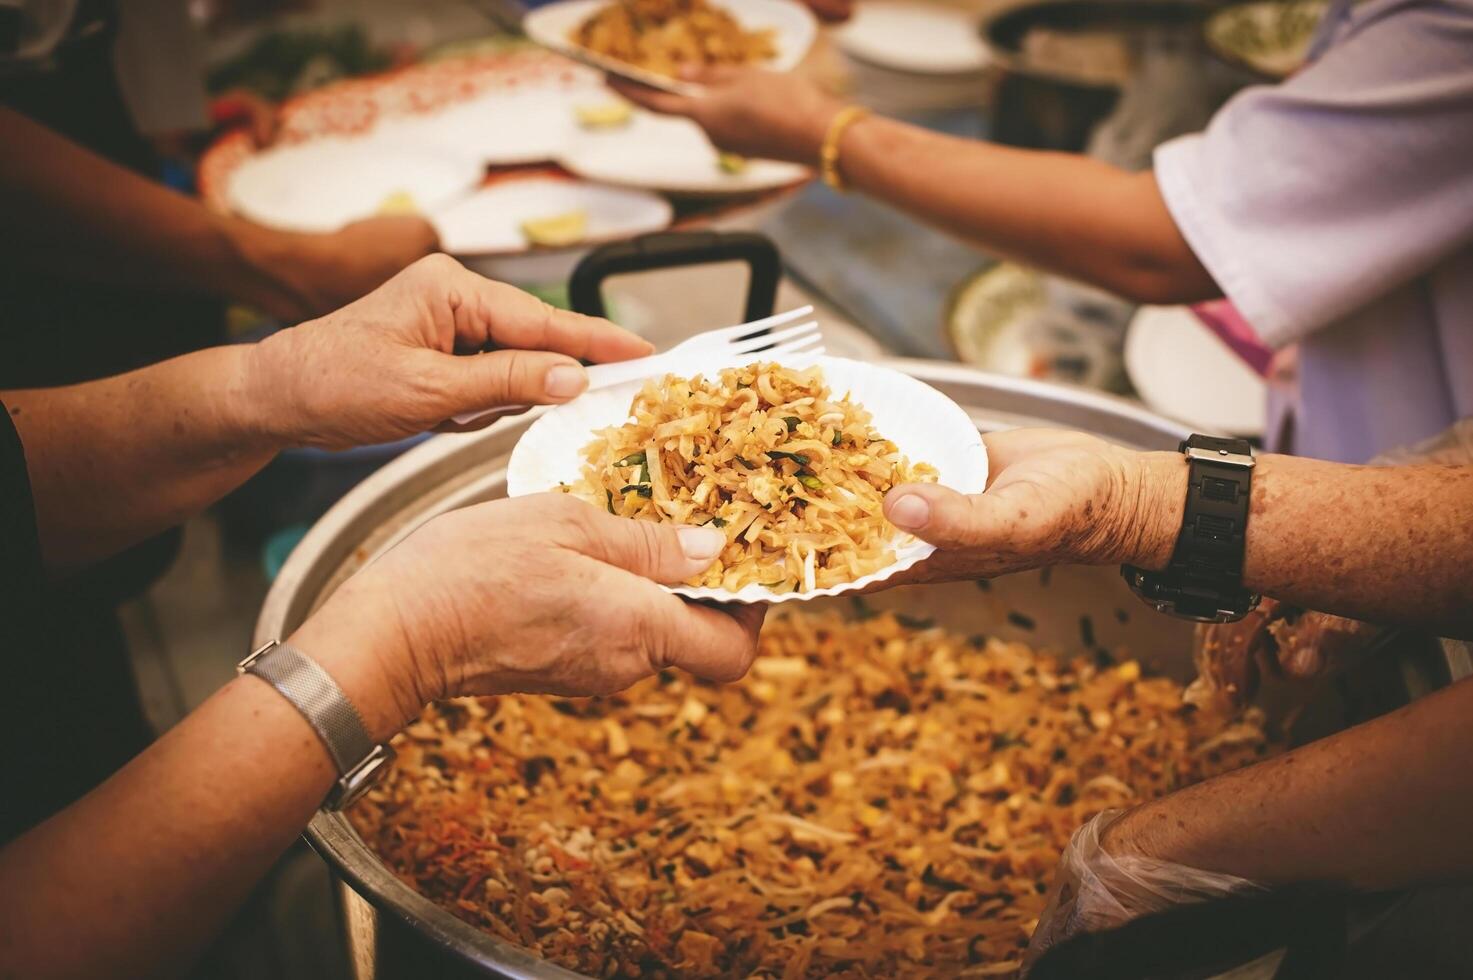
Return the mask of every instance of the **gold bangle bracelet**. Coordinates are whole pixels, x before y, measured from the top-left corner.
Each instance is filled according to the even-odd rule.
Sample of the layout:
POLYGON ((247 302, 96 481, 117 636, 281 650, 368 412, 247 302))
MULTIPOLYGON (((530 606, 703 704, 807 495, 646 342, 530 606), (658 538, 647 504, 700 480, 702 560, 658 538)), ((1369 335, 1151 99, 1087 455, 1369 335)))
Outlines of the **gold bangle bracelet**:
POLYGON ((830 122, 820 149, 820 171, 823 182, 836 191, 841 192, 847 191, 848 187, 839 169, 840 145, 843 135, 851 125, 869 114, 869 110, 862 105, 852 104, 840 110, 830 122))

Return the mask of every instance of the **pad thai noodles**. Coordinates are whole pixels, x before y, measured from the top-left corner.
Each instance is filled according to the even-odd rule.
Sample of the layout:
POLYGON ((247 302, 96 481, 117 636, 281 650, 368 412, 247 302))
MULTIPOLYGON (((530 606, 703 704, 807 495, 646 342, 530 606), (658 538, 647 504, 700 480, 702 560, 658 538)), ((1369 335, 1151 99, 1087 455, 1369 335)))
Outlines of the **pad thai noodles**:
POLYGON ((674 77, 682 66, 757 64, 776 56, 772 30, 746 30, 729 11, 703 0, 615 0, 590 17, 572 32, 571 40, 588 50, 662 75, 674 77))
POLYGON ((735 591, 756 582, 776 592, 811 591, 853 581, 894 562, 894 544, 904 536, 885 520, 882 509, 884 494, 899 483, 936 480, 936 469, 925 463, 912 464, 872 426, 870 413, 846 396, 835 399, 817 367, 799 371, 768 363, 721 371, 719 377, 650 380, 633 400, 628 423, 602 430, 585 449, 582 479, 563 488, 616 515, 642 520, 707 525, 724 530, 728 543, 711 568, 686 584, 735 591))
POLYGON ((349 813, 363 838, 404 881, 461 919, 559 964, 596 977, 911 977, 1012 976, 1041 910, 1052 870, 1072 831, 1101 809, 1128 806, 1257 759, 1272 749, 1255 714, 1242 719, 1184 706, 1178 683, 1144 676, 1135 661, 1065 660, 994 638, 968 638, 885 614, 848 621, 831 612, 776 616, 761 635, 761 656, 744 682, 714 687, 668 671, 616 697, 577 700, 516 696, 439 703, 395 740, 400 755, 390 775, 349 813))

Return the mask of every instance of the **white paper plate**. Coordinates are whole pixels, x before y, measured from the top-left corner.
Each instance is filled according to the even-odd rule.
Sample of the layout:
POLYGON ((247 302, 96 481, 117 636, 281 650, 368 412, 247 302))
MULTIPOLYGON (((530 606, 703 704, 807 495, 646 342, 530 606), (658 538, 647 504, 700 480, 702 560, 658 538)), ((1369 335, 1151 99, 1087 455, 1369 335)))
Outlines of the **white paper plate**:
POLYGON ((501 166, 554 161, 567 148, 577 129, 574 106, 585 103, 596 104, 611 101, 607 90, 601 86, 571 91, 545 88, 519 92, 493 91, 445 110, 383 124, 379 132, 409 145, 442 148, 449 152, 476 157, 484 164, 501 166))
POLYGON ((846 54, 877 66, 913 73, 946 75, 979 73, 989 64, 990 55, 980 36, 978 18, 960 9, 933 3, 898 0, 861 0, 852 19, 834 32, 835 41, 846 54))
POLYGON ((1145 306, 1135 315, 1127 331, 1124 355, 1126 370, 1142 400, 1156 411, 1200 429, 1242 436, 1261 436, 1266 422, 1266 382, 1186 307, 1145 306))
MULTIPOLYGON (((522 26, 528 37, 537 43, 583 63, 615 75, 668 91, 691 92, 695 87, 592 52, 571 40, 572 33, 586 20, 607 4, 610 0, 563 0, 534 9, 524 17, 522 26)), ((728 9, 746 30, 773 30, 776 55, 762 66, 775 71, 789 71, 802 61, 817 36, 817 22, 806 6, 793 0, 716 0, 716 5, 728 9)))
POLYGON ((407 194, 418 211, 425 214, 472 189, 482 179, 483 167, 474 157, 447 152, 444 148, 419 148, 391 139, 373 136, 358 138, 324 138, 267 150, 248 159, 234 171, 225 195, 231 209, 258 223, 288 231, 329 232, 378 212, 387 199, 407 194))
POLYGON ((744 168, 735 174, 721 170, 718 153, 699 126, 689 120, 636 111, 628 125, 613 129, 580 131, 559 161, 568 170, 584 178, 598 182, 692 196, 712 196, 746 194, 791 185, 812 176, 808 169, 795 164, 764 160, 747 160, 744 168))
POLYGON ((580 181, 542 177, 497 182, 456 201, 432 216, 443 250, 455 256, 478 256, 527 252, 529 247, 520 225, 527 220, 551 217, 582 209, 587 215, 587 233, 583 240, 570 247, 585 248, 590 245, 664 229, 672 222, 673 210, 669 202, 655 194, 637 190, 598 186, 580 181))
MULTIPOLYGON (((979 493, 986 487, 987 455, 977 427, 960 407, 931 386, 898 371, 873 364, 832 357, 817 358, 830 388, 838 397, 847 392, 873 415, 873 426, 913 462, 927 462, 938 469, 940 483, 964 493, 979 493)), ((582 474, 582 449, 594 438, 593 431, 626 422, 631 401, 644 382, 634 382, 590 393, 547 411, 528 428, 512 452, 507 471, 507 493, 513 497, 553 490, 562 482, 572 483, 582 474)), ((857 590, 911 567, 935 552, 934 546, 896 531, 896 562, 855 581, 809 592, 776 594, 756 583, 737 591, 679 586, 670 591, 692 598, 745 603, 776 603, 805 600, 857 590)))

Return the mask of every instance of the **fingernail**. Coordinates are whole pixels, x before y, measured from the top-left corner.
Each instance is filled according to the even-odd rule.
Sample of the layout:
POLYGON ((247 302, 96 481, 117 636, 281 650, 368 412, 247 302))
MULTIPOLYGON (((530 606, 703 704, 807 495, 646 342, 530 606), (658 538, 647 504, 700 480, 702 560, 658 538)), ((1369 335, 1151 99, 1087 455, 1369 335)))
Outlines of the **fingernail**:
POLYGON ((709 562, 717 557, 726 544, 725 535, 719 531, 704 527, 680 527, 677 532, 681 547, 686 558, 692 561, 709 562))
POLYGON ((587 386, 587 376, 583 368, 570 365, 559 365, 551 368, 547 373, 544 380, 545 393, 552 399, 569 399, 581 393, 587 386))
POLYGON ((930 507, 928 501, 916 494, 906 494, 891 503, 888 516, 891 522, 898 527, 909 530, 918 530, 925 527, 930 518, 930 507))

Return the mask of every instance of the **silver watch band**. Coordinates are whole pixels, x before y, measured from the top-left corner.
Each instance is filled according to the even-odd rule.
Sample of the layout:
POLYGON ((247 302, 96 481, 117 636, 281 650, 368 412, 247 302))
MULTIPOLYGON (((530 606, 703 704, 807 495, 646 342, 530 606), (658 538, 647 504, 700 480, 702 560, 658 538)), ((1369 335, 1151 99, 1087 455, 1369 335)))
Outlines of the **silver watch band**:
POLYGON ((324 804, 333 810, 348 805, 373 783, 393 756, 391 748, 373 742, 359 713, 331 676, 316 662, 293 647, 272 641, 254 652, 237 666, 237 672, 253 674, 270 684, 301 713, 320 738, 332 758, 341 777, 324 804))

